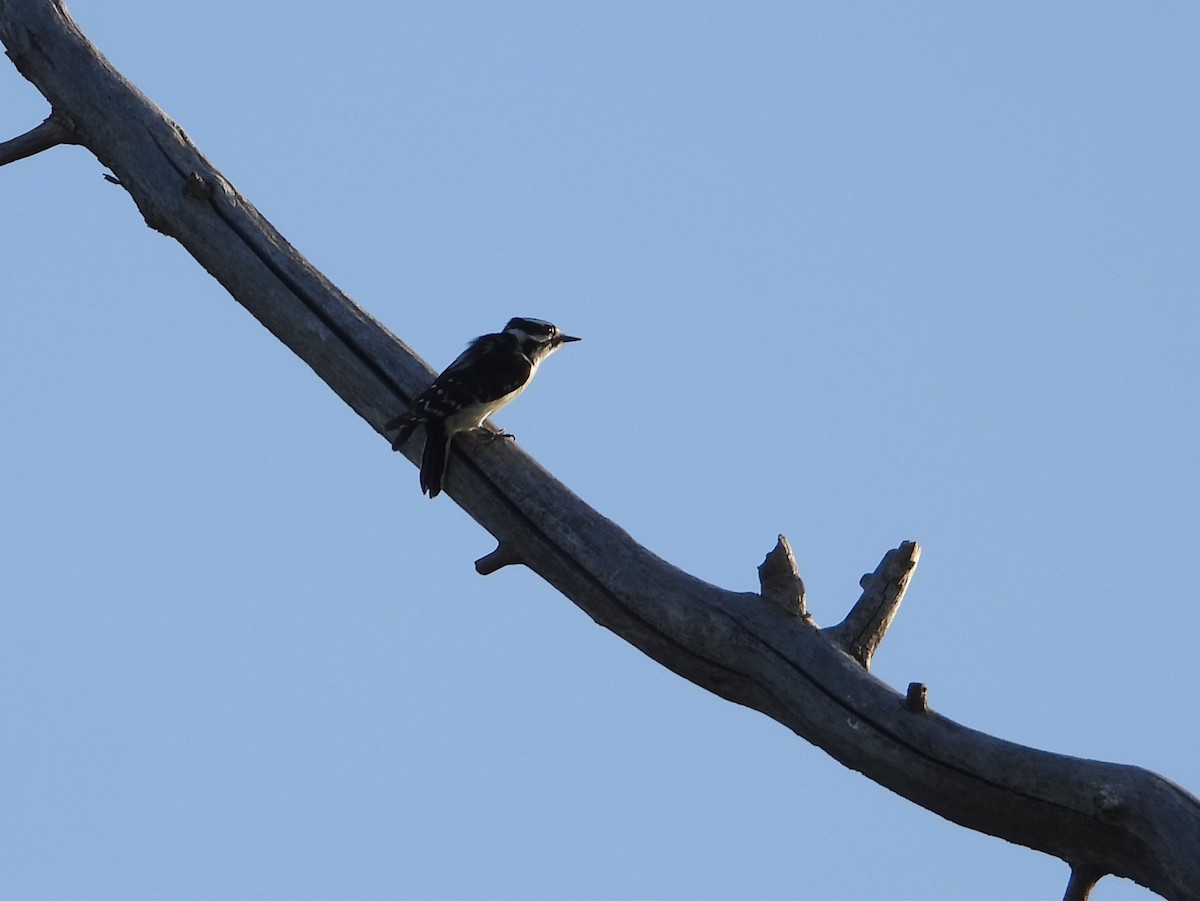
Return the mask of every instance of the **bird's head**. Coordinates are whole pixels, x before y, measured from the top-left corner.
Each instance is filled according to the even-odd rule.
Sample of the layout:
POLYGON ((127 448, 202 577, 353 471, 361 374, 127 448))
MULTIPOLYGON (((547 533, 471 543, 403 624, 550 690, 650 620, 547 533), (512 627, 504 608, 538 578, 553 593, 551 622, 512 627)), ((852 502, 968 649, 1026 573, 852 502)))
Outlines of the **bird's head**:
POLYGON ((516 338, 520 347, 534 362, 538 362, 565 344, 581 340, 579 338, 563 334, 559 328, 551 323, 537 319, 518 317, 510 319, 503 332, 516 338))

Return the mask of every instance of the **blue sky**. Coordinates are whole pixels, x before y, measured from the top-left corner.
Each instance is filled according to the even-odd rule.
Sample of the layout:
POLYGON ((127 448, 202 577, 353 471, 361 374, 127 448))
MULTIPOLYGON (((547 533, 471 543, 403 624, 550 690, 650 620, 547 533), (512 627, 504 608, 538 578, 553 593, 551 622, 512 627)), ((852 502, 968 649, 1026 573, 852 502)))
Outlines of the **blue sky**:
MULTIPOLYGON (((74 1, 69 7, 91 38, 321 270, 437 367, 514 314, 548 318, 585 340, 557 355, 500 423, 566 484, 661 556, 715 584, 746 591, 780 531, 792 539, 818 622, 838 622, 884 551, 907 538, 923 543, 922 565, 873 670, 897 688, 923 680, 935 709, 979 730, 1052 751, 1142 765, 1198 791, 1195 560, 1200 239, 1200 8, 1192 4, 208 3, 74 1)), ((473 573, 492 540, 448 500, 421 497, 416 473, 172 242, 145 227, 131 202, 82 148, 62 148, 1 170, 8 311, 0 374, 4 601, 0 640, 0 895, 16 898, 440 898, 1061 898, 1067 869, 1057 860, 955 827, 848 771, 771 720, 719 700, 651 663, 524 570, 473 573)), ((2 128, 15 136, 43 119, 46 103, 13 69, 0 66, 2 128)), ((1092 896, 1100 901, 1151 897, 1133 883, 1106 879, 1092 896)))

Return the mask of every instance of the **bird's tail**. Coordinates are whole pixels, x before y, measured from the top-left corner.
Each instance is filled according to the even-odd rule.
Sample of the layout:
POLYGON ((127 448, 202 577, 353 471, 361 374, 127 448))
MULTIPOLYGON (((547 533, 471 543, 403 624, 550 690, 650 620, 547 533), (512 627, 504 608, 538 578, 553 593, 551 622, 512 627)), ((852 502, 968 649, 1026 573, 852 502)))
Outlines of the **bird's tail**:
POLYGON ((450 441, 443 423, 439 421, 426 422, 426 436, 420 472, 420 485, 423 493, 427 493, 430 498, 436 497, 443 489, 450 448, 450 441))

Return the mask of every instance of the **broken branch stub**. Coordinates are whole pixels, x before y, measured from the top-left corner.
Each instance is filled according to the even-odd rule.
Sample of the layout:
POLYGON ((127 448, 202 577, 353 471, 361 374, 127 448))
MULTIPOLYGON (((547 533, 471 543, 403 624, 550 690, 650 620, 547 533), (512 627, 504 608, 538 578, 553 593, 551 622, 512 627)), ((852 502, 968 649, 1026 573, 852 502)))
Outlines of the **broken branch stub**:
POLYGON ((825 637, 854 658, 865 668, 869 669, 871 659, 896 615, 920 556, 920 547, 915 541, 905 541, 897 548, 888 551, 874 572, 864 575, 860 583, 863 589, 862 594, 842 623, 824 630, 825 637))
POLYGON ((0 144, 0 166, 26 158, 60 145, 78 143, 69 120, 57 113, 52 113, 44 121, 26 133, 0 144))
POLYGON ((805 587, 789 542, 781 533, 778 537, 776 546, 769 552, 763 562, 758 568, 761 596, 792 616, 807 617, 805 587))

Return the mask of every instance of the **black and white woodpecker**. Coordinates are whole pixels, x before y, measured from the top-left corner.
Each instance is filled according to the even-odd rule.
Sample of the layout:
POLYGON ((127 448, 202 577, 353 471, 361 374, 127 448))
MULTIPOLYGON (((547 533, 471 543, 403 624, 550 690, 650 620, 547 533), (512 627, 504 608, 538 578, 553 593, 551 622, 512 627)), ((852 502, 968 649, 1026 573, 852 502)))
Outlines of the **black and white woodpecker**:
POLYGON ((432 499, 443 490, 451 440, 459 433, 481 428, 484 420, 514 400, 529 384, 543 360, 563 345, 581 339, 564 334, 551 323, 536 319, 518 317, 510 320, 502 332, 478 336, 413 402, 410 410, 387 423, 384 431, 399 430, 392 442, 392 449, 399 451, 419 425, 425 425, 426 439, 420 471, 420 486, 432 499))

